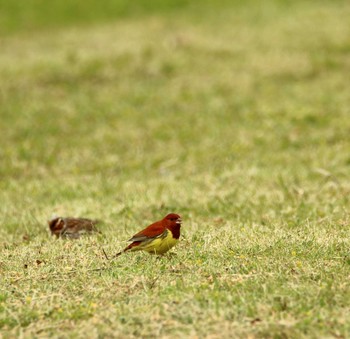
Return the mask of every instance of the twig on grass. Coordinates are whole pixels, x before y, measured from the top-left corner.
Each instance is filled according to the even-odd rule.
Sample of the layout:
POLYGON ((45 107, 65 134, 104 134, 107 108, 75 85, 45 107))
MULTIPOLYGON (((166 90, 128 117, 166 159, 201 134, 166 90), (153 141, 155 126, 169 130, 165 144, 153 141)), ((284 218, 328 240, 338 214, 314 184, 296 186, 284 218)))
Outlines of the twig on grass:
POLYGON ((104 249, 102 248, 103 253, 106 259, 109 260, 110 260, 106 253, 104 249))

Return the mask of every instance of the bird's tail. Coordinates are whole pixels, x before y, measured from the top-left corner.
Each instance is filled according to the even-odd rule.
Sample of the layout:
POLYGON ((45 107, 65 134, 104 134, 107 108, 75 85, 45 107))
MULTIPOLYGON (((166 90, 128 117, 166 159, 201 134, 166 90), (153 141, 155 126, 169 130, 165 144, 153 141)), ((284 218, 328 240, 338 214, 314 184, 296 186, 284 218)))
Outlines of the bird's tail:
POLYGON ((134 242, 130 244, 125 248, 114 256, 113 258, 116 258, 125 252, 130 250, 135 247, 139 245, 142 242, 134 242))
POLYGON ((122 251, 111 257, 112 258, 108 257, 108 256, 104 249, 102 247, 102 251, 106 259, 109 260, 114 259, 123 253, 125 250, 122 251))
POLYGON ((117 258, 119 256, 125 252, 140 244, 140 242, 134 242, 130 244, 125 248, 121 251, 114 255, 113 257, 109 258, 103 248, 102 249, 103 252, 106 259, 108 260, 117 258))

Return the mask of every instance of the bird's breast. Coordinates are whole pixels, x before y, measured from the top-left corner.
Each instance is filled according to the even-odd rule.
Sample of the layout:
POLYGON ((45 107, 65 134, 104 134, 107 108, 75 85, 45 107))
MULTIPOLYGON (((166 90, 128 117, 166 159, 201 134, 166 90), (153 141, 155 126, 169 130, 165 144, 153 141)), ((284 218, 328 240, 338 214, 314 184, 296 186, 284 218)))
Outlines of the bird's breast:
POLYGON ((175 246, 179 239, 175 239, 171 231, 167 229, 165 237, 162 237, 156 238, 146 245, 143 249, 150 253, 158 254, 162 254, 166 252, 170 249, 175 246))

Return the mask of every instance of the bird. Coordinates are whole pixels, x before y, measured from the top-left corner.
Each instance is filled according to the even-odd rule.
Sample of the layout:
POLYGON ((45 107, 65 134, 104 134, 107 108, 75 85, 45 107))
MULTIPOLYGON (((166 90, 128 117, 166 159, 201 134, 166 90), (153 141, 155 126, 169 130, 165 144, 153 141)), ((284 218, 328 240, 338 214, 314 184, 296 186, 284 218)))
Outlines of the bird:
POLYGON ((150 225, 129 239, 132 243, 128 245, 125 249, 115 255, 116 258, 123 253, 129 251, 137 251, 142 250, 152 254, 162 255, 176 245, 180 237, 180 230, 182 221, 180 215, 174 213, 170 213, 161 220, 154 223, 150 225))
POLYGON ((97 220, 92 220, 85 218, 61 217, 57 217, 55 216, 48 221, 49 227, 52 235, 54 235, 58 238, 68 238, 75 239, 80 238, 80 236, 86 233, 99 232, 95 226, 98 222, 97 220))

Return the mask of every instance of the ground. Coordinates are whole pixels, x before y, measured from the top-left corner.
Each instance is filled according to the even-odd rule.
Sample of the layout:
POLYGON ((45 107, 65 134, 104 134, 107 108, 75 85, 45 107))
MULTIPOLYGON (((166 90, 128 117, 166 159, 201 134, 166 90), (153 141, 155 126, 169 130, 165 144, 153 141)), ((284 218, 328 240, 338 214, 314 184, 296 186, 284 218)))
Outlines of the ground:
POLYGON ((0 79, 0 337, 102 337, 233 338, 346 337, 350 336, 350 257, 349 253, 350 139, 350 27, 348 23, 350 3, 346 1, 240 1, 198 2, 165 0, 151 5, 144 1, 134 8, 123 1, 103 12, 93 1, 74 0, 75 6, 66 10, 64 2, 55 0, 50 8, 43 2, 31 0, 17 8, 14 2, 2 0, 0 4, 0 79), (108 262, 101 249, 111 255, 121 250, 129 237, 169 212, 179 213, 184 221, 180 242, 169 254, 159 258, 143 253, 128 253, 108 262), (73 241, 57 240, 49 235, 47 221, 52 214, 98 218, 102 234, 73 241))

